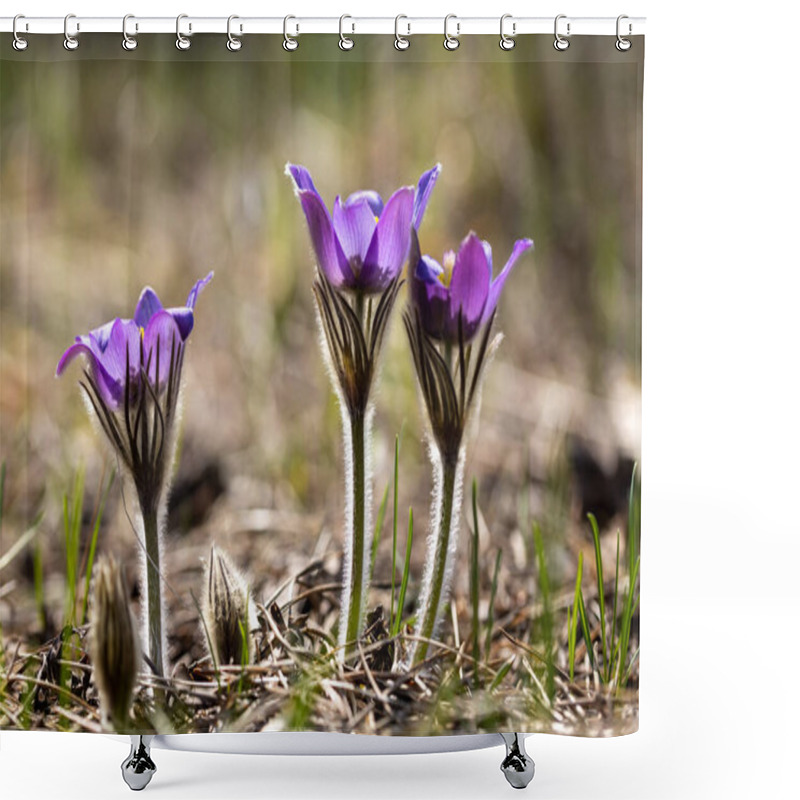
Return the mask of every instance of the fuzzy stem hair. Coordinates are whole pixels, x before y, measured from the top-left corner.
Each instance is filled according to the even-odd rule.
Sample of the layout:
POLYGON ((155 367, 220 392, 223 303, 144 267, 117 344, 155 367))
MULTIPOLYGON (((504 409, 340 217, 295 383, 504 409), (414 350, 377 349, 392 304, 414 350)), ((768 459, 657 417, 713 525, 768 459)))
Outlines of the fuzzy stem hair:
POLYGON ((157 676, 167 677, 167 654, 165 633, 163 627, 163 537, 167 514, 167 499, 175 461, 177 432, 181 413, 181 377, 185 345, 173 338, 170 344, 166 379, 162 379, 160 341, 149 352, 145 352, 142 336, 139 345, 138 361, 127 351, 123 401, 115 408, 107 404, 92 373, 86 369, 81 386, 91 410, 118 458, 129 485, 133 487, 138 503, 134 525, 142 550, 142 575, 145 654, 157 676), (131 371, 132 362, 140 365, 138 371, 131 371), (153 381, 149 375, 151 366, 155 366, 153 381))
POLYGON ((343 434, 345 477, 345 531, 343 547, 343 583, 339 629, 340 653, 344 659, 351 656, 362 633, 369 581, 369 556, 372 544, 372 427, 374 411, 370 398, 378 368, 381 348, 391 313, 402 281, 396 279, 375 302, 370 298, 367 306, 363 295, 354 297, 352 303, 319 272, 313 287, 320 335, 320 348, 340 407, 343 434))
MULTIPOLYGON (((455 555, 457 548, 463 483, 465 452, 463 447, 455 457, 445 455, 431 442, 429 452, 434 476, 426 557, 420 596, 417 608, 417 629, 422 640, 432 639, 437 633, 443 610, 449 598, 455 555)), ((428 641, 416 641, 411 654, 411 663, 424 660, 428 650, 428 641)))

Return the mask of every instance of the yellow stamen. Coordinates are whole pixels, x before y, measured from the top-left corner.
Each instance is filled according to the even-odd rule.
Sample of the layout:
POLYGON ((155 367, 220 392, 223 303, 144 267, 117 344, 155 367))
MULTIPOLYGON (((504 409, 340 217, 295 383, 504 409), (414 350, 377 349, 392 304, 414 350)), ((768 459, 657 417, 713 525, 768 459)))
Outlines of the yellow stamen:
POLYGON ((443 263, 443 271, 438 276, 439 280, 444 286, 449 288, 452 278, 453 269, 455 264, 456 255, 453 251, 449 251, 444 254, 443 263))

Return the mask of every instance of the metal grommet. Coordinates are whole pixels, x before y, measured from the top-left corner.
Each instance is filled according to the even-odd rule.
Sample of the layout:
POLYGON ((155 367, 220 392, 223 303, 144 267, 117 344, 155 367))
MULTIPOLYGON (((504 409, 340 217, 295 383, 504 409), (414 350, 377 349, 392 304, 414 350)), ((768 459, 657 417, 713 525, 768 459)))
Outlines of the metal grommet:
POLYGON ((240 34, 239 36, 234 35, 232 31, 232 22, 240 18, 236 15, 232 15, 228 17, 227 26, 227 34, 228 40, 226 45, 229 51, 236 52, 242 48, 242 42, 240 37, 242 32, 242 25, 239 26, 240 34))
MULTIPOLYGON (((555 37, 554 44, 554 48, 559 51, 563 51, 567 49, 570 43, 569 40, 560 34, 558 29, 560 20, 568 18, 565 14, 560 14, 555 17, 554 28, 554 33, 555 37)), ((567 22, 566 29, 567 38, 571 33, 571 26, 569 22, 567 22)))
MULTIPOLYGON (((13 40, 12 44, 14 49, 18 51, 24 51, 28 46, 29 42, 18 34, 18 21, 21 19, 25 19, 25 15, 19 14, 14 16, 12 26, 13 40)), ((26 24, 26 31, 27 29, 27 22, 26 24)))
MULTIPOLYGON (((629 19, 628 15, 621 15, 617 18, 616 31, 617 40, 615 44, 616 49, 621 52, 626 52, 632 47, 632 43, 629 39, 622 37, 620 30, 621 28, 620 22, 625 19, 629 19)), ((632 26, 630 22, 628 24, 628 35, 631 35, 632 31, 632 26)))
MULTIPOLYGON (((123 18, 122 25, 122 39, 121 46, 127 51, 135 50, 138 45, 138 42, 134 35, 130 35, 127 30, 127 24, 129 19, 135 19, 134 15, 130 14, 126 14, 123 18)), ((135 23, 134 30, 138 32, 138 23, 135 23)))
POLYGON ((504 24, 507 19, 513 19, 512 14, 504 14, 500 20, 500 40, 499 45, 502 50, 508 51, 514 48, 515 44, 514 36, 516 35, 516 23, 512 21, 512 31, 511 36, 506 35, 504 31, 504 24))
MULTIPOLYGON (((394 47, 399 51, 407 50, 410 46, 410 39, 400 35, 399 30, 399 23, 401 19, 409 19, 406 15, 400 14, 395 19, 395 38, 394 47)), ((411 32, 410 27, 410 23, 407 23, 408 32, 406 36, 410 38, 411 32)))
MULTIPOLYGON (((182 51, 188 50, 191 45, 191 40, 181 32, 181 20, 189 18, 187 14, 179 14, 176 19, 176 48, 182 51)), ((189 25, 189 31, 191 34, 191 22, 189 25)))
POLYGON ((448 31, 448 24, 451 19, 457 19, 457 15, 453 14, 449 14, 445 17, 444 24, 444 39, 443 46, 449 51, 454 51, 459 47, 460 43, 458 38, 460 31, 460 22, 456 22, 456 36, 451 36, 448 31))
MULTIPOLYGON (((77 18, 75 14, 67 14, 64 19, 64 38, 63 47, 69 51, 74 51, 79 45, 77 37, 69 33, 69 20, 77 18)), ((79 32, 79 24, 76 22, 76 33, 79 32)))
MULTIPOLYGON (((354 40, 344 35, 343 30, 343 24, 346 19, 352 19, 351 15, 345 14, 340 17, 339 24, 339 46, 342 51, 350 51, 354 46, 354 40)), ((353 23, 351 32, 355 32, 355 24, 353 23)))
MULTIPOLYGON (((295 51, 299 45, 297 38, 289 35, 288 30, 288 22, 297 18, 291 15, 287 15, 284 19, 283 30, 284 41, 283 42, 283 48, 287 51, 295 51)), ((299 24, 297 27, 297 33, 299 33, 299 24)))

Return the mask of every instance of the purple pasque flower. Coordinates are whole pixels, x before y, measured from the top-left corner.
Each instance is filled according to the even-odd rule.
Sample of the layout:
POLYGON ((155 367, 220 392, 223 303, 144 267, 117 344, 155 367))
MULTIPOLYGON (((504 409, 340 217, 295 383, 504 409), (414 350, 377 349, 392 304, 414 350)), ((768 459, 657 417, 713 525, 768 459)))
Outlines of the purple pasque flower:
POLYGON ((178 346, 185 342, 192 330, 194 322, 194 309, 198 296, 213 277, 212 271, 206 277, 196 282, 189 294, 185 306, 164 308, 155 291, 149 286, 142 291, 132 319, 117 318, 84 335, 76 336, 75 342, 63 354, 57 366, 56 375, 60 376, 75 357, 81 354, 87 356, 90 370, 104 402, 112 409, 116 409, 122 401, 126 382, 126 363, 132 382, 144 370, 152 385, 157 389, 166 383, 172 358, 173 345, 178 346))
POLYGON ((481 241, 473 231, 462 242, 457 253, 448 250, 441 265, 428 255, 421 255, 414 266, 412 284, 412 298, 419 312, 424 331, 432 338, 454 344, 459 343, 459 314, 461 318, 463 341, 467 342, 473 338, 481 326, 489 320, 496 309, 501 291, 519 256, 534 245, 532 239, 522 239, 517 241, 507 262, 498 276, 492 279, 492 254, 489 242, 481 241))
POLYGON ((292 179, 305 215, 319 267, 334 287, 372 294, 383 292, 399 274, 408 255, 411 228, 419 229, 426 207, 442 166, 438 164, 421 175, 416 188, 408 186, 396 190, 385 204, 377 192, 370 190, 358 191, 343 200, 337 195, 331 214, 317 190, 307 169, 299 165, 287 164, 286 172, 292 179))

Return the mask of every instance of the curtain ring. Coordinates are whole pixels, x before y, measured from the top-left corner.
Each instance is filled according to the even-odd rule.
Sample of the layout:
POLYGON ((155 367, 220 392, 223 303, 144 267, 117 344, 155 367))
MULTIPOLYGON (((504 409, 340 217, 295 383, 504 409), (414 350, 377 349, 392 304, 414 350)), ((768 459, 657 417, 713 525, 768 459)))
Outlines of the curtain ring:
POLYGON ((506 19, 513 19, 512 14, 504 14, 500 20, 500 40, 499 45, 502 50, 509 51, 515 47, 515 41, 513 37, 516 35, 516 23, 512 21, 512 31, 511 36, 506 35, 504 31, 504 24, 506 19))
MULTIPOLYGON (((13 35, 13 48, 18 51, 24 51, 28 46, 29 42, 19 34, 17 27, 19 19, 25 19, 25 15, 19 14, 13 17, 12 29, 13 35)), ((27 29, 27 23, 26 25, 26 31, 27 29)))
MULTIPOLYGON (((138 45, 135 33, 133 36, 127 32, 127 24, 129 19, 135 19, 134 14, 127 14, 123 17, 122 26, 122 38, 121 47, 127 51, 133 51, 138 45)), ((138 23, 135 23, 134 30, 138 32, 138 23)))
MULTIPOLYGON (((568 17, 564 14, 560 14, 555 17, 554 28, 554 33, 555 37, 554 44, 555 49, 559 51, 563 51, 567 49, 570 43, 568 39, 563 36, 559 33, 559 21, 568 17)), ((571 25, 568 20, 566 27, 566 35, 567 37, 571 35, 571 25)))
MULTIPOLYGON (((286 51, 295 51, 299 45, 297 38, 289 35, 288 30, 288 22, 297 18, 291 15, 288 15, 284 18, 283 31, 284 38, 283 47, 286 51)), ((299 24, 297 27, 297 31, 299 34, 299 24)))
MULTIPOLYGON (((191 40, 181 32, 181 21, 188 18, 188 14, 179 14, 176 19, 176 48, 182 51, 188 50, 191 45, 191 40)), ((191 22, 188 27, 191 34, 191 22)))
MULTIPOLYGON (((342 51, 350 51, 354 46, 354 40, 344 35, 343 28, 344 21, 348 19, 352 21, 352 17, 348 14, 345 14, 340 17, 339 24, 339 46, 342 51)), ((356 31, 354 22, 352 28, 352 32, 356 31)))
MULTIPOLYGON (((401 19, 409 19, 406 15, 402 14, 395 17, 395 38, 394 47, 399 51, 407 50, 410 46, 410 42, 409 38, 401 36, 399 32, 399 23, 401 19)), ((410 23, 407 23, 408 32, 406 37, 410 37, 411 33, 410 28, 410 23)))
MULTIPOLYGON (((77 37, 69 33, 69 20, 77 18, 75 14, 67 14, 64 19, 64 40, 63 44, 64 48, 70 51, 74 51, 79 45, 77 37)), ((76 22, 76 32, 79 32, 79 24, 76 22)))
MULTIPOLYGON (((631 48, 632 44, 631 40, 621 36, 621 21, 630 18, 626 15, 621 15, 617 18, 616 31, 617 40, 615 44, 616 49, 621 52, 626 52, 631 48)), ((629 21, 628 26, 628 35, 631 35, 632 31, 632 26, 629 21)))
POLYGON ((445 17, 444 24, 444 39, 443 46, 449 51, 454 51, 459 47, 460 43, 458 37, 460 30, 460 24, 457 19, 457 15, 453 14, 449 14, 445 17), (456 19, 456 36, 451 36, 448 31, 448 24, 451 19, 456 19))
MULTIPOLYGON (((233 34, 232 29, 232 21, 240 19, 237 15, 232 15, 228 17, 227 26, 227 32, 228 40, 226 45, 229 51, 236 52, 242 48, 242 44, 241 37, 233 34)), ((240 24, 240 35, 242 31, 242 27, 240 24)))

